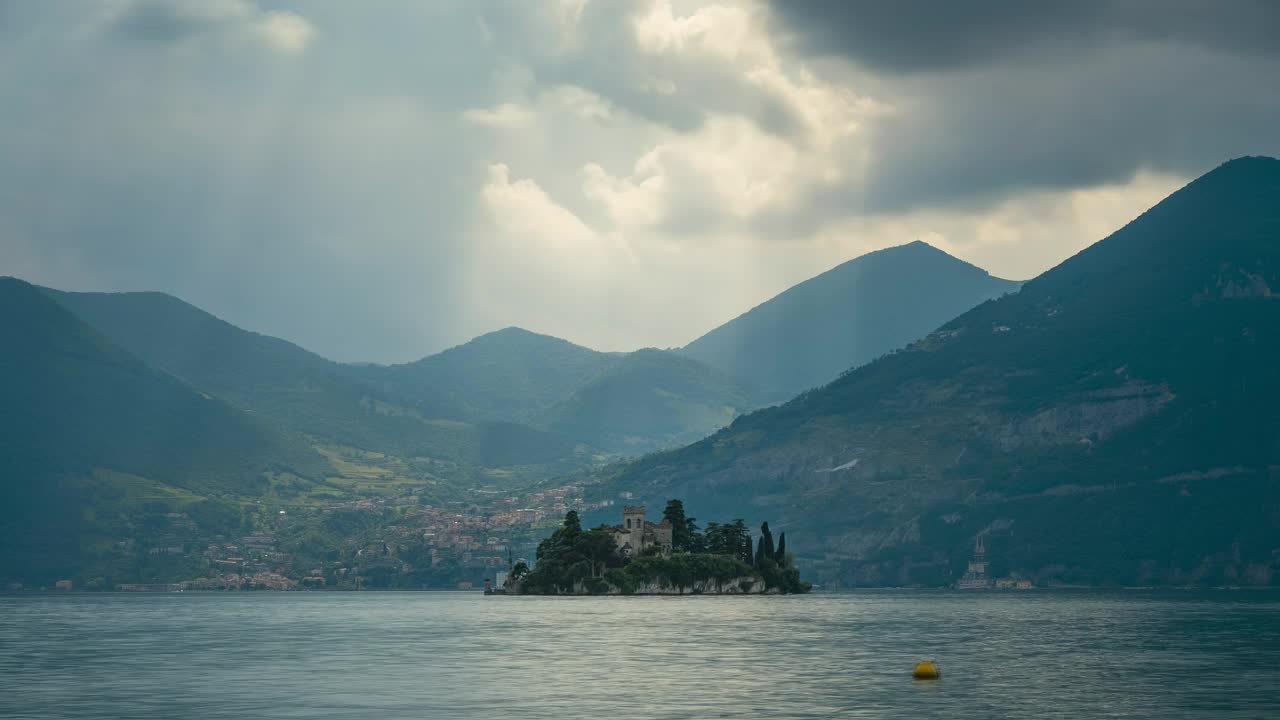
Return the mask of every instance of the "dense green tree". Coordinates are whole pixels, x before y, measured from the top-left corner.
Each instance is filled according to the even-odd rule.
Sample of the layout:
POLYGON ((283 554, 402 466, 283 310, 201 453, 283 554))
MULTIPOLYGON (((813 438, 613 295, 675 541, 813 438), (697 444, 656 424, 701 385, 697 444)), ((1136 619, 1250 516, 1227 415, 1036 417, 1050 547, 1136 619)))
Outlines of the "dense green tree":
POLYGON ((689 548, 689 520, 686 516, 682 501, 678 499, 669 499, 666 505, 662 517, 672 525, 672 547, 675 552, 687 552, 689 548))
MULTIPOLYGON (((609 568, 622 566, 623 560, 619 555, 611 531, 602 526, 583 532, 578 514, 571 510, 566 515, 562 526, 539 544, 536 550, 537 565, 524 579, 523 588, 526 592, 537 593, 571 592, 578 583, 586 584, 604 574, 609 568)), ((595 584, 590 584, 590 588, 596 588, 595 584)))
POLYGON ((765 538, 762 534, 758 541, 754 561, 754 567, 760 567, 766 558, 770 558, 772 557, 766 554, 767 551, 765 542, 765 538))
POLYGON ((744 519, 738 518, 729 526, 728 537, 728 545, 731 550, 729 554, 733 554, 745 563, 749 565, 753 563, 754 559, 753 544, 744 519))
POLYGON ((786 555, 786 547, 785 530, 779 536, 778 544, 775 555, 775 560, 780 563, 784 562, 786 555))
POLYGON ((563 524, 563 528, 569 533, 576 535, 582 532, 581 522, 578 514, 576 510, 569 510, 566 514, 563 524))
POLYGON ((718 522, 709 522, 703 534, 703 551, 710 554, 726 554, 723 542, 723 528, 718 522))
POLYGON ((617 546, 611 531, 601 526, 581 534, 575 544, 575 551, 585 556, 590 563, 592 577, 602 576, 607 568, 622 565, 622 559, 618 553, 617 546))
POLYGON ((689 517, 686 520, 687 551, 691 553, 701 553, 706 552, 705 547, 705 541, 696 523, 696 518, 689 517))

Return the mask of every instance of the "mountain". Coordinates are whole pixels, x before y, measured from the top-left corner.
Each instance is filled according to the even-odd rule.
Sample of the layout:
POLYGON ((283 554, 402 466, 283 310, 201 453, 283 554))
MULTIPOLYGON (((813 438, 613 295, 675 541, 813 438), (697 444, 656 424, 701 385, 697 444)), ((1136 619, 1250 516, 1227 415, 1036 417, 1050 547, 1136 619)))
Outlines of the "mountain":
POLYGON ((408 456, 429 456, 472 465, 499 466, 554 462, 572 457, 576 451, 572 439, 503 422, 470 424, 453 421, 460 415, 442 395, 432 395, 429 388, 414 395, 414 408, 409 408, 401 397, 379 392, 350 375, 354 371, 280 339, 243 330, 177 298, 161 293, 77 293, 48 290, 48 294, 109 338, 147 362, 197 388, 288 429, 316 438, 319 442, 408 456))
POLYGON ((630 353, 601 353, 564 340, 509 327, 413 363, 394 366, 360 366, 349 370, 386 395, 402 398, 414 409, 432 406, 444 416, 466 422, 501 421, 533 425, 614 452, 639 453, 686 443, 718 430, 743 411, 759 406, 753 390, 722 372, 693 359, 651 348, 630 353))
POLYGON ((0 381, 0 507, 0 567, 8 573, 57 571, 79 555, 83 541, 133 521, 113 514, 130 493, 156 501, 168 498, 230 494, 253 495, 265 487, 269 474, 286 474, 300 478, 316 477, 325 471, 321 458, 300 441, 215 398, 204 395, 119 348, 33 286, 13 278, 0 278, 0 381))
POLYGON ((740 413, 756 406, 750 390, 724 373, 691 359, 667 351, 644 349, 617 358, 593 378, 539 417, 540 424, 606 449, 633 454, 693 442, 727 425, 740 413))
POLYGON ((842 372, 919 339, 958 314, 986 300, 1017 291, 1019 283, 995 277, 921 241, 862 255, 797 285, 693 341, 679 352, 743 379, 767 392, 772 401, 786 400, 805 390, 830 382, 842 372))
POLYGON ((981 304, 921 340, 782 405, 739 418, 730 428, 689 447, 644 459, 625 468, 606 487, 647 498, 682 497, 701 513, 781 514, 790 544, 826 583, 853 585, 945 584, 958 578, 977 536, 982 535, 996 574, 1014 573, 1046 583, 1267 585, 1280 582, 1280 325, 1280 160, 1244 157, 1227 163, 1184 187, 1120 230, 1024 285, 1020 292, 981 304))
POLYGON ((471 422, 480 421, 527 422, 546 411, 584 385, 615 361, 619 354, 598 352, 560 339, 512 327, 480 336, 464 344, 411 363, 388 366, 362 366, 349 369, 390 395, 406 398, 413 407, 429 414, 471 422))

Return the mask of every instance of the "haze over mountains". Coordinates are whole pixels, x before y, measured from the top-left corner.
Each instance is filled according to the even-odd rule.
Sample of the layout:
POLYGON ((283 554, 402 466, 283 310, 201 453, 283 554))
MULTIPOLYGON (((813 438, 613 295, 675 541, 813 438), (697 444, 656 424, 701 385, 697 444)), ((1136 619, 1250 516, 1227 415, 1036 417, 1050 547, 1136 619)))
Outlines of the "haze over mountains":
POLYGON ((601 353, 563 340, 509 327, 413 363, 395 366, 356 366, 350 371, 388 394, 407 399, 411 406, 425 413, 469 422, 498 420, 521 423, 560 432, 608 451, 634 454, 693 441, 727 424, 739 413, 760 406, 752 389, 712 368, 667 351, 647 349, 629 353, 601 353))
POLYGON ((956 312, 1016 287, 920 242, 864 256, 799 285, 676 352, 648 349, 630 353, 603 353, 517 328, 500 330, 416 362, 390 366, 335 363, 283 340, 243 330, 176 298, 160 293, 83 293, 48 290, 49 295, 141 360, 199 389, 319 441, 368 450, 485 466, 527 465, 581 461, 595 450, 633 455, 694 441, 728 424, 737 414, 789 397, 792 391, 829 381, 845 369, 918 337, 956 312))
MULTIPOLYGON (((995 569, 1051 582, 1146 584, 1270 584, 1280 578, 1280 372, 1280 160, 1249 157, 1227 163, 1179 191, 1113 235, 1018 288, 918 242, 859 258, 787 291, 678 351, 604 353, 516 328, 501 330, 414 363, 391 366, 337 364, 282 340, 242 330, 171 296, 155 293, 68 293, 0 280, 0 320, 8 341, 0 352, 0 399, 6 408, 0 454, 5 510, 0 517, 5 572, 164 576, 176 570, 118 549, 176 507, 192 542, 245 528, 262 502, 317 508, 340 499, 396 496, 418 502, 457 502, 479 487, 491 492, 569 477, 590 484, 597 500, 628 493, 651 505, 678 496, 707 515, 768 515, 820 581, 835 585, 945 584, 959 575, 976 535, 983 535, 995 569), (826 382, 782 405, 752 412, 793 388, 826 382), (601 469, 605 462, 693 442, 684 447, 601 469), (888 344, 923 326, 904 348, 888 344)), ((393 511, 327 531, 373 537, 397 517, 393 511)))
POLYGON ((1229 162, 1180 190, 1119 231, 1024 285, 1020 292, 977 306, 904 350, 867 364, 786 404, 739 418, 730 428, 686 448, 644 459, 622 470, 610 487, 635 492, 650 500, 681 495, 705 507, 786 515, 783 526, 829 582, 872 585, 941 584, 960 576, 976 535, 983 534, 997 573, 1014 572, 1046 582, 1149 584, 1270 584, 1280 568, 1280 321, 1280 160, 1247 157, 1229 162))
POLYGON ((789 399, 800 392, 829 382, 840 373, 923 336, 965 309, 1018 289, 1018 282, 999 279, 926 243, 918 241, 857 257, 791 288, 686 345, 680 352, 750 382, 776 401, 789 399))
MULTIPOLYGON (((108 576, 122 572, 109 553, 74 550, 129 536, 140 523, 139 507, 179 507, 204 519, 197 532, 241 525, 244 504, 394 493, 411 486, 423 498, 450 499, 466 486, 533 482, 589 468, 607 460, 692 442, 729 424, 736 416, 778 398, 782 382, 763 389, 684 352, 646 349, 630 353, 603 353, 517 328, 501 330, 416 362, 398 366, 348 365, 330 361, 284 340, 243 330, 174 297, 160 293, 78 293, 39 288, 6 278, 4 326, 9 339, 2 382, 9 431, 0 467, 23 482, 6 484, 11 510, 3 535, 24 560, 7 568, 65 568, 68 562, 108 576), (32 554, 33 542, 48 551, 32 554)), ((840 352, 881 354, 907 330, 877 318, 870 295, 854 286, 875 281, 906 289, 903 316, 918 324, 930 313, 944 318, 1009 285, 926 246, 917 244, 884 252, 874 279, 851 262, 732 322, 729 334, 765 346, 768 327, 754 321, 759 316, 794 318, 799 328, 787 338, 825 336, 795 356, 797 372, 778 376, 815 378, 820 365, 838 374, 840 352), (906 296, 921 277, 942 286, 963 288, 927 304, 906 296)), ((886 289, 888 302, 875 305, 888 312, 901 297, 886 289)), ((691 348, 714 347, 714 332, 691 348)), ((788 366, 776 352, 773 370, 788 366)))
POLYGON ((257 495, 270 475, 318 472, 321 460, 304 442, 146 365, 108 340, 33 286, 10 278, 0 278, 0 321, 5 337, 0 349, 0 467, 0 566, 9 577, 91 566, 104 537, 128 536, 132 530, 122 508, 138 497, 240 495, 257 495), (164 478, 163 489, 145 478, 164 478))

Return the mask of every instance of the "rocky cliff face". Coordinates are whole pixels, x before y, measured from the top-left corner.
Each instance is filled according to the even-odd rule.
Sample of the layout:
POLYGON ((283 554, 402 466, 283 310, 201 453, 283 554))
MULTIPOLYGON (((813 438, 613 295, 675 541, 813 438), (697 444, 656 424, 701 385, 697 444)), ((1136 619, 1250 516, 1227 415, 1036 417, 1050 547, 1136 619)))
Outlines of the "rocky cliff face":
MULTIPOLYGON (((689 586, 678 586, 657 580, 639 583, 632 595, 722 595, 777 594, 777 589, 766 589, 764 579, 752 577, 741 577, 721 582, 711 578, 695 581, 689 586)), ((611 585, 607 595, 623 595, 622 589, 611 585)), ((585 587, 580 584, 575 587, 575 594, 589 594, 585 587)))
MULTIPOLYGON (((763 579, 758 577, 744 576, 723 581, 710 578, 694 581, 691 585, 681 586, 662 580, 654 580, 638 583, 635 587, 634 592, 626 593, 619 587, 606 583, 606 589, 602 592, 594 592, 583 582, 576 583, 571 593, 562 593, 573 595, 621 595, 625 594, 640 595, 730 595, 775 594, 779 592, 777 588, 767 588, 763 579)), ((518 584, 508 584, 508 594, 521 595, 518 584)))

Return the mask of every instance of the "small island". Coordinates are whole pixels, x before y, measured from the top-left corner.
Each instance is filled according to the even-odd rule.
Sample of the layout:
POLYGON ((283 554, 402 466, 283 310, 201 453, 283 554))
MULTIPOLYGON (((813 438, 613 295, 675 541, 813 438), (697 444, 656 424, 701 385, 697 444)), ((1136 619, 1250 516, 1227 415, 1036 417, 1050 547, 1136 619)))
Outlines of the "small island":
POLYGON ((512 567, 503 589, 505 594, 528 595, 674 595, 697 594, 785 594, 810 592, 810 583, 801 581, 792 555, 787 552, 785 532, 779 535, 776 546, 767 522, 763 523, 755 546, 743 519, 724 524, 711 522, 701 531, 692 517, 687 517, 681 500, 668 500, 661 522, 646 521, 644 506, 625 506, 621 524, 583 530, 577 511, 568 511, 561 527, 538 545, 534 569, 521 562, 512 567))

